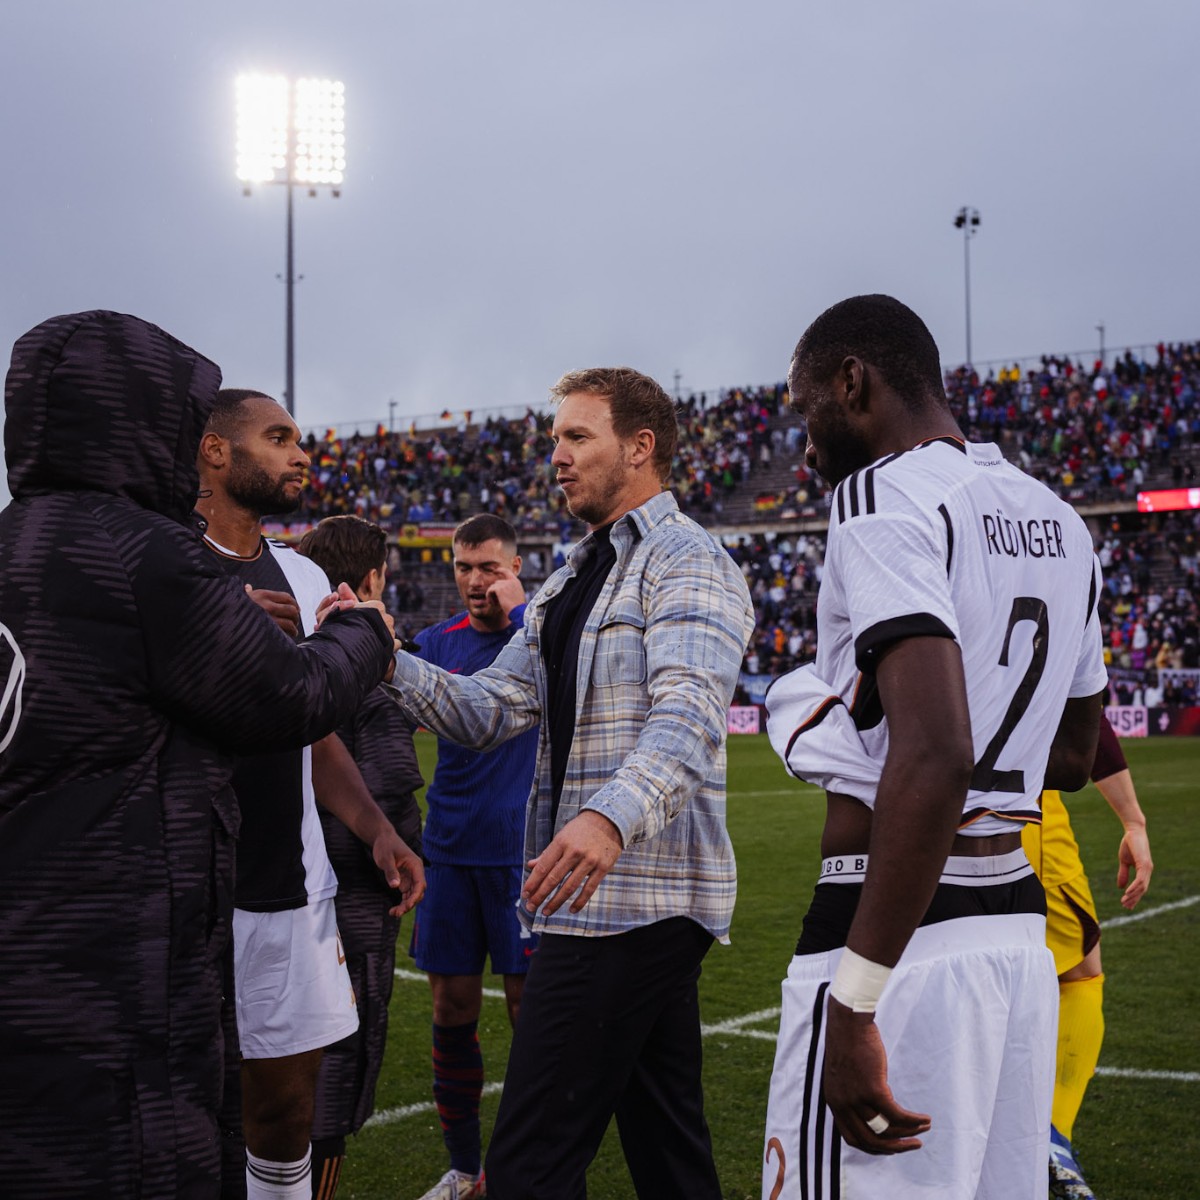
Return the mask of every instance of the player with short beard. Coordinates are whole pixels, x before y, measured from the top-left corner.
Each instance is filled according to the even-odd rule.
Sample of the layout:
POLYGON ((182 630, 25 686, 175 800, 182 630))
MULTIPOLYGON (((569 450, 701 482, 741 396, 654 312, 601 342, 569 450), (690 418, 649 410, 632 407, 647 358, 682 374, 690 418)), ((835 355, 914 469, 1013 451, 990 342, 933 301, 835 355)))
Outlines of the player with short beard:
POLYGON ((1100 578, 1086 525, 1060 498, 1007 463, 995 445, 966 443, 948 407, 936 344, 919 316, 890 296, 858 296, 831 307, 810 326, 795 349, 788 379, 793 408, 807 424, 807 462, 835 485, 819 604, 817 662, 778 680, 768 695, 770 739, 793 773, 827 790, 821 873, 783 989, 783 1010, 768 1108, 763 1196, 827 1200, 838 1195, 1003 1200, 1045 1197, 1057 994, 1052 960, 1045 946, 1045 896, 1021 847, 1019 827, 1040 818, 1041 789, 1083 787, 1094 758, 1106 674, 1096 602, 1100 578), (1055 530, 1054 554, 1028 542, 1021 553, 999 549, 987 521, 1055 530))
POLYGON ((557 383, 552 463, 569 507, 590 529, 525 609, 525 624, 490 665, 470 676, 454 675, 404 654, 398 657, 394 681, 412 718, 458 744, 488 751, 540 723, 541 740, 526 810, 522 922, 541 936, 523 993, 499 1109, 485 1163, 488 1193, 497 1200, 575 1200, 586 1195, 586 1171, 614 1114, 637 1196, 719 1200, 721 1191, 701 1095, 702 1047, 697 984, 702 962, 714 939, 727 941, 736 889, 735 862, 725 823, 727 713, 754 618, 746 582, 726 550, 680 511, 668 487, 678 432, 675 404, 657 382, 627 367, 573 371, 557 383))
MULTIPOLYGON (((247 1149, 245 1174, 248 1200, 309 1197, 311 1190, 310 1144, 317 1076, 323 1049, 359 1028, 354 995, 337 932, 334 902, 337 880, 327 854, 316 809, 316 797, 368 846, 391 887, 406 886, 392 913, 397 917, 414 905, 424 891, 423 867, 373 800, 344 744, 333 733, 302 751, 240 758, 232 783, 242 812, 234 903, 235 996, 241 1054, 242 1125, 247 1149)), ((297 508, 309 461, 294 421, 272 398, 249 390, 227 389, 219 393, 200 445, 198 464, 202 489, 197 507, 210 551, 287 633, 311 633, 318 607, 330 589, 319 566, 262 535, 261 518, 297 508)))

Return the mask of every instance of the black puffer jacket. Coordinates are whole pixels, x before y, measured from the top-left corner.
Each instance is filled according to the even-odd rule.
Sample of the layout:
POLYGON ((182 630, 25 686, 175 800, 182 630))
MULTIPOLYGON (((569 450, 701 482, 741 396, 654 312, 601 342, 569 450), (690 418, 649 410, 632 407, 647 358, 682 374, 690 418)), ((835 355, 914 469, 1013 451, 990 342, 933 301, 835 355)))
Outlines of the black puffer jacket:
POLYGON ((5 444, 13 502, 0 514, 0 1191, 5 1197, 213 1197, 219 1192, 218 1106, 221 1085, 220 966, 229 935, 237 810, 229 784, 232 752, 309 744, 346 719, 384 674, 392 643, 377 613, 346 613, 300 647, 283 634, 204 550, 188 522, 197 486, 195 449, 221 379, 215 365, 155 327, 119 313, 91 312, 47 320, 17 342, 7 382, 5 444))

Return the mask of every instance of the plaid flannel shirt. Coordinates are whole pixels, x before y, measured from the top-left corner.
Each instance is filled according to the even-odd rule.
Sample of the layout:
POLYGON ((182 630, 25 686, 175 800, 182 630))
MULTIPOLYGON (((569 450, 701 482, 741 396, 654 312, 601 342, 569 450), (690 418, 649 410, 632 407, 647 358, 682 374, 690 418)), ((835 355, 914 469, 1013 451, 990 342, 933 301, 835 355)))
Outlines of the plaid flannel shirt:
MULTIPOLYGON (((607 816, 620 830, 625 849, 586 906, 573 915, 566 904, 551 916, 518 912, 537 931, 592 936, 617 934, 680 914, 692 918, 722 941, 727 941, 736 890, 736 866, 725 824, 727 712, 754 623, 750 594, 738 566, 707 532, 679 511, 673 495, 666 490, 616 521, 610 538, 617 557, 586 624, 579 647, 576 726, 555 824, 551 829, 551 767, 546 723, 542 728, 526 820, 525 859, 537 857, 560 827, 585 808, 607 816)), ((401 653, 393 681, 411 718, 443 737, 485 751, 538 723, 548 697, 540 641, 546 606, 591 551, 590 535, 570 550, 567 565, 552 574, 526 608, 524 632, 515 635, 491 666, 471 676, 452 675, 401 653)))

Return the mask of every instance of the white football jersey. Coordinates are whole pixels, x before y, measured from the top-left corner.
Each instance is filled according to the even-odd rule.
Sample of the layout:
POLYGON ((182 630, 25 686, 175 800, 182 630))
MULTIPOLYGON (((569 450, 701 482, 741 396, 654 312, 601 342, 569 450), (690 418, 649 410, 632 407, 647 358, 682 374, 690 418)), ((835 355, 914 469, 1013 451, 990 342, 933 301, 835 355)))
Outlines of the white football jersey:
MULTIPOLYGON (((337 893, 337 877, 329 858, 317 808, 312 779, 311 746, 303 749, 302 779, 303 795, 303 810, 301 834, 303 849, 304 885, 310 904, 333 896, 337 893)), ((332 589, 325 573, 315 562, 284 543, 268 538, 267 543, 270 552, 283 572, 299 608, 303 636, 310 636, 316 631, 316 609, 332 589)))
MULTIPOLYGON (((273 911, 304 906, 336 895, 337 878, 327 853, 313 786, 311 746, 298 751, 242 756, 234 782, 244 814, 239 846, 240 877, 234 903, 252 911, 273 911), (244 815, 253 809, 253 819, 244 815), (260 863, 268 869, 254 869, 260 863)), ((205 541, 232 566, 231 572, 255 586, 289 590, 299 606, 303 636, 314 633, 317 606, 331 590, 325 572, 315 563, 281 542, 266 537, 264 553, 271 557, 246 563, 206 535, 205 541), (268 570, 272 561, 278 571, 268 570)))
MULTIPOLYGON (((901 638, 924 635, 953 637, 962 652, 976 763, 960 827, 979 835, 1008 831, 1017 822, 1040 819, 1039 799, 1051 744, 1068 698, 1096 694, 1107 684, 1097 606, 1101 579, 1090 536, 1080 516, 1048 489, 1005 461, 995 445, 939 438, 874 463, 844 479, 834 492, 824 574, 818 600, 818 650, 809 679, 828 682, 829 705, 812 706, 808 729, 815 733, 833 706, 845 705, 869 762, 851 793, 873 805, 874 786, 862 786, 862 776, 877 778, 887 752, 887 728, 873 677, 879 652, 901 638)), ((781 735, 777 725, 773 739, 795 774, 818 781, 823 776, 818 736, 807 753, 802 719, 781 735)), ((772 709, 784 705, 789 690, 782 679, 767 700, 772 709)), ((822 736, 834 735, 834 721, 822 736)))

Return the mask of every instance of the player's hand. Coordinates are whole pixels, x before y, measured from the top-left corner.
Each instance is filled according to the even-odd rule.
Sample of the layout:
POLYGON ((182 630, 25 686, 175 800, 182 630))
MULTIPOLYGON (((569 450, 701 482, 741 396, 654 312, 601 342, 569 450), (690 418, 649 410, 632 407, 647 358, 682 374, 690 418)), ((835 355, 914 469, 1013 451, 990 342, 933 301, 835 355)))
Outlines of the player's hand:
POLYGON ((316 613, 316 624, 318 629, 325 619, 333 612, 350 610, 357 606, 360 602, 350 586, 344 582, 339 584, 336 591, 328 595, 319 603, 316 613))
POLYGON ((545 901, 544 914, 548 916, 557 911, 568 898, 578 892, 568 911, 578 913, 591 898, 603 878, 615 864, 623 848, 621 836, 617 828, 609 819, 594 811, 584 810, 566 824, 539 856, 527 864, 532 870, 522 890, 528 912, 535 912, 545 901))
POLYGON ((895 1154, 918 1149, 922 1144, 917 1135, 927 1132, 932 1124, 929 1116, 906 1111, 896 1103, 888 1086, 886 1053, 872 1013, 858 1013, 830 997, 828 1001, 824 1077, 825 1096, 845 1143, 872 1155, 895 1154), (875 1132, 867 1122, 884 1120, 888 1124, 882 1133, 875 1132))
POLYGON ((506 567, 499 567, 496 572, 497 578, 487 589, 487 600, 507 615, 515 608, 524 603, 526 599, 524 587, 516 574, 506 567))
POLYGON ((280 629, 294 639, 300 633, 300 613, 296 600, 290 593, 261 589, 253 589, 251 585, 245 584, 245 591, 249 598, 267 613, 280 629))
POLYGON ((393 650, 400 650, 400 644, 395 635, 394 618, 381 601, 373 600, 358 602, 354 607, 359 609, 372 608, 379 612, 382 617, 394 644, 393 650))
POLYGON ((422 861, 389 825, 378 834, 372 844, 371 850, 373 859, 383 873, 388 886, 398 892, 401 901, 389 910, 389 915, 399 918, 413 908, 423 897, 426 885, 422 861))
POLYGON ((386 626, 393 639, 395 651, 401 647, 395 636, 394 619, 380 600, 360 601, 350 586, 343 582, 338 585, 337 591, 326 596, 318 606, 316 614, 316 624, 318 628, 329 615, 336 611, 347 611, 364 608, 372 608, 378 611, 383 618, 386 626))
POLYGON ((1128 910, 1134 909, 1148 889, 1153 869, 1151 853, 1145 827, 1134 826, 1127 829, 1120 845, 1118 854, 1119 866, 1117 877, 1117 887, 1125 889, 1121 899, 1122 906, 1128 910), (1132 881, 1130 877, 1131 870, 1135 873, 1132 881))

